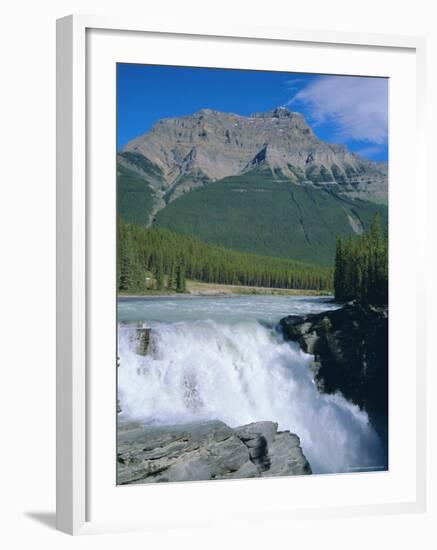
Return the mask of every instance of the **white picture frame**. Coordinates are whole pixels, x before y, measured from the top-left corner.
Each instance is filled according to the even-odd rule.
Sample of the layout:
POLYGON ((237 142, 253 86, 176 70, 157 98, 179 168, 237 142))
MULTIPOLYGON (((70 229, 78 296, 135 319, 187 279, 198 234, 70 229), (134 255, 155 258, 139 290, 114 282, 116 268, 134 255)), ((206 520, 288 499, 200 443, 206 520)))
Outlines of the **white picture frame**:
MULTIPOLYGON (((57 411, 57 528, 71 535, 118 530, 209 524, 208 516, 202 517, 195 507, 178 515, 176 508, 164 516, 165 499, 171 494, 176 503, 190 494, 207 498, 211 483, 180 484, 176 487, 146 487, 122 488, 124 505, 132 497, 138 498, 141 491, 149 491, 145 500, 151 508, 131 517, 119 517, 116 508, 104 510, 94 518, 90 512, 91 502, 100 486, 91 487, 96 469, 92 443, 92 407, 96 396, 92 386, 94 332, 90 328, 96 321, 91 254, 99 235, 92 229, 96 211, 91 182, 94 170, 88 155, 92 138, 89 131, 90 110, 94 105, 88 85, 96 64, 87 57, 90 49, 98 50, 99 44, 89 38, 94 30, 109 33, 105 39, 114 42, 114 33, 125 34, 136 40, 148 36, 168 45, 164 57, 169 60, 176 53, 170 42, 187 36, 199 40, 225 40, 230 48, 233 42, 248 45, 314 45, 319 48, 334 46, 345 51, 357 47, 364 52, 394 52, 414 58, 414 82, 415 102, 407 105, 413 111, 415 154, 414 172, 415 198, 415 233, 412 237, 416 290, 408 307, 417 314, 415 337, 422 343, 411 348, 415 364, 414 422, 413 472, 407 498, 399 498, 387 488, 387 498, 355 500, 353 504, 338 502, 328 506, 322 499, 317 507, 300 506, 281 499, 278 506, 263 513, 266 518, 330 517, 342 515, 384 514, 425 511, 426 503, 426 428, 424 320, 425 253, 417 237, 425 222, 419 214, 425 202, 424 139, 425 40, 419 37, 345 33, 274 28, 243 28, 232 26, 226 29, 193 25, 189 28, 177 28, 164 24, 157 26, 136 20, 77 15, 72 15, 57 21, 57 411)), ((215 483, 214 501, 254 499, 254 481, 215 483)), ((255 504, 243 516, 224 510, 225 519, 257 521, 263 508, 255 504)), ((332 480, 312 482, 304 489, 315 494, 333 486, 335 476, 324 476, 332 480)), ((272 496, 284 479, 263 481, 263 491, 272 496)), ((399 190, 399 202, 389 211, 392 218, 401 220, 401 209, 408 197, 402 197, 399 190)), ((390 230, 391 243, 402 230, 395 223, 390 230)), ((393 173, 398 174, 397 158, 404 145, 394 152, 393 173)), ((112 424, 97 437, 111 439, 112 424)), ((128 46, 122 53, 121 61, 127 61, 128 46)), ((397 265, 402 266, 401 246, 397 265)), ((305 480, 293 480, 301 486, 305 480)), ((108 396, 114 387, 108 385, 108 396)), ((115 461, 115 455, 107 459, 115 461)))

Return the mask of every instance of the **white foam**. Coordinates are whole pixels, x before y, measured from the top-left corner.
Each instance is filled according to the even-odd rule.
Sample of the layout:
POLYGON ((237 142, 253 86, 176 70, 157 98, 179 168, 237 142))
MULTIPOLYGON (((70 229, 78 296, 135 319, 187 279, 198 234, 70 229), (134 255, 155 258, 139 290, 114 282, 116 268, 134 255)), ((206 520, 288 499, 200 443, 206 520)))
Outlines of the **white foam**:
POLYGON ((321 394, 314 384, 309 366, 312 357, 304 353, 294 344, 284 342, 280 334, 254 321, 232 324, 201 320, 172 323, 152 323, 152 354, 144 357, 136 354, 135 329, 124 326, 119 326, 119 352, 121 360, 119 371, 119 395, 124 415, 147 422, 170 424, 207 419, 220 419, 232 427, 255 421, 268 420, 279 422, 279 430, 288 430, 299 435, 304 452, 315 472, 341 472, 376 466, 380 459, 380 447, 378 437, 369 423, 367 414, 341 396, 321 394))

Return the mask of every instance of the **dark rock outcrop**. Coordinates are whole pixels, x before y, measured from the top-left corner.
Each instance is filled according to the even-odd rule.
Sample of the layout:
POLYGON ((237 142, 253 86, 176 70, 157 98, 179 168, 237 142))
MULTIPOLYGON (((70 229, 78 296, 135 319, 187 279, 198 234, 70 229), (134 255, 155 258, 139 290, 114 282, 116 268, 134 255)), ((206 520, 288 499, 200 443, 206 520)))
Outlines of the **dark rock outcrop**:
POLYGON ((151 341, 151 328, 136 328, 137 348, 137 354, 144 356, 148 354, 151 341))
POLYGON ((138 423, 120 423, 118 433, 117 484, 134 484, 156 482, 204 480, 311 474, 311 468, 302 451, 298 437, 288 431, 278 432, 276 422, 259 422, 232 429, 219 420, 178 426, 155 427, 145 426, 138 423))
POLYGON ((304 351, 314 356, 313 370, 315 380, 320 390, 326 393, 341 392, 345 398, 353 402, 368 413, 380 433, 386 433, 388 409, 388 311, 386 307, 377 307, 349 304, 339 309, 321 313, 302 316, 291 316, 281 319, 280 323, 285 338, 298 342, 304 351))

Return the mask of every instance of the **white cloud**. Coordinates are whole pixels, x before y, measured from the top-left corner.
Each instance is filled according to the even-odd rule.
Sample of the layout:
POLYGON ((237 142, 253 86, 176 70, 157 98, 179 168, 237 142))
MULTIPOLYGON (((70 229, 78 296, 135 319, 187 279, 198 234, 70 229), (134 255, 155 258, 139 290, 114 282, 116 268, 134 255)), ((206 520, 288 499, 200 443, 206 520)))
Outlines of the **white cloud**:
POLYGON ((355 77, 324 76, 312 81, 299 91, 288 101, 287 105, 295 105, 302 104, 312 120, 316 124, 325 122, 334 124, 339 138, 345 140, 358 140, 381 144, 387 142, 388 126, 388 83, 386 79, 377 78, 355 77))
POLYGON ((302 85, 305 81, 304 79, 300 78, 293 78, 285 81, 284 83, 287 87, 290 92, 301 89, 302 85))

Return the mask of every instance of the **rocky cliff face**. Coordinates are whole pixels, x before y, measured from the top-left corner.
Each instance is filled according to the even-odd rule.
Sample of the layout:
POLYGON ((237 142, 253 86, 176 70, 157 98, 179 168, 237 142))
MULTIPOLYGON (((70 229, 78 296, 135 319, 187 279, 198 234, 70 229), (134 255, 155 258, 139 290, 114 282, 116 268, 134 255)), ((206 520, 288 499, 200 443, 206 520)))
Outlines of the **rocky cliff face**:
POLYGON ((259 422, 232 429, 220 421, 207 422, 168 427, 146 427, 136 423, 118 423, 117 484, 135 484, 156 482, 208 480, 289 475, 303 475, 311 473, 310 465, 303 454, 298 437, 287 431, 277 432, 278 425, 273 422, 259 422))
POLYGON ((387 198, 387 171, 384 165, 372 162, 352 153, 345 146, 329 144, 318 139, 301 114, 284 108, 280 108, 264 113, 256 113, 248 117, 205 109, 188 116, 160 120, 148 133, 129 142, 119 157, 120 163, 146 176, 159 198, 165 196, 166 201, 173 200, 185 192, 209 182, 255 170, 267 170, 279 179, 285 178, 299 185, 310 185, 325 186, 349 196, 384 202, 387 198))
POLYGON ((387 307, 362 306, 357 304, 349 304, 340 309, 317 314, 284 317, 280 322, 285 338, 298 342, 302 349, 307 353, 314 355, 313 370, 315 380, 320 390, 327 393, 341 392, 345 398, 356 404, 368 413, 371 421, 380 436, 387 453, 388 425, 388 311, 387 307))
POLYGON ((387 308, 351 304, 339 309, 318 314, 311 314, 304 316, 291 316, 281 319, 280 323, 285 337, 298 342, 305 352, 314 355, 313 369, 316 381, 322 391, 329 393, 339 391, 346 397, 370 413, 387 414, 388 402, 388 315, 387 308))

